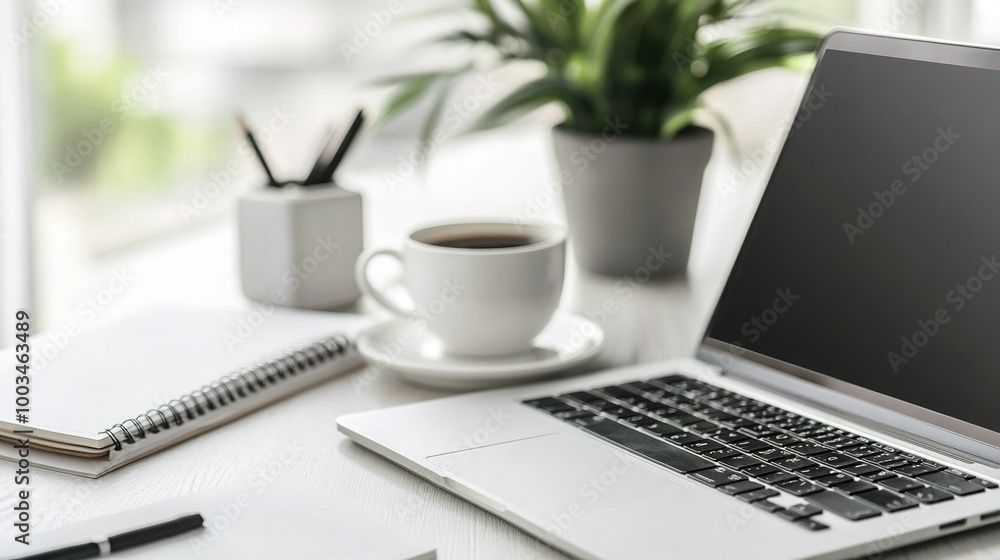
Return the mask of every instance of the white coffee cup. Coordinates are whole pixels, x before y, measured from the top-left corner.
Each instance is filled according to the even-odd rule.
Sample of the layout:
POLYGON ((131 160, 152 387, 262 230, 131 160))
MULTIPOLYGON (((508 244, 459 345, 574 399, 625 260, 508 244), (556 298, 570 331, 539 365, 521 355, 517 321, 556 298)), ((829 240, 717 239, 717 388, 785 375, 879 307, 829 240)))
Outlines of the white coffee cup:
POLYGON ((358 287, 381 305, 398 316, 424 324, 450 353, 474 356, 495 356, 523 352, 532 348, 532 341, 550 321, 559 304, 565 273, 566 231, 558 226, 503 223, 456 223, 422 228, 407 236, 401 251, 387 248, 367 251, 359 257, 355 270, 358 287), (371 260, 381 255, 393 256, 402 263, 404 284, 412 301, 406 304, 396 302, 371 284, 367 273, 371 260))

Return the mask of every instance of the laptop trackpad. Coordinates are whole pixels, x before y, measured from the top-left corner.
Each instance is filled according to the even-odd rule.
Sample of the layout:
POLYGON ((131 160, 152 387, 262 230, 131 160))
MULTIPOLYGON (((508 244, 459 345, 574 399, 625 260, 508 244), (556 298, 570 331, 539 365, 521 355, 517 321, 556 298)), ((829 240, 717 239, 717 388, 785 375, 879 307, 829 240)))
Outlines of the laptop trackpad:
POLYGON ((663 498, 686 490, 687 481, 681 482, 665 471, 658 472, 638 459, 612 448, 559 433, 546 435, 428 457, 428 461, 448 472, 448 487, 460 495, 480 500, 499 511, 504 511, 510 503, 515 513, 557 534, 592 528, 597 517, 614 519, 616 515, 633 516, 643 503, 660 510, 667 502, 663 498))

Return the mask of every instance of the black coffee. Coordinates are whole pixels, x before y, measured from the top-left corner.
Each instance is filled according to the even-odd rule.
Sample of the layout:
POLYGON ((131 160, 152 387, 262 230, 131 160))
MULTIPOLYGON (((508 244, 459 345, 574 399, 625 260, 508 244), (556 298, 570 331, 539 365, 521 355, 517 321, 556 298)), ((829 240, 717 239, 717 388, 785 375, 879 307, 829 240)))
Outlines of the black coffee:
POLYGON ((506 234, 488 235, 483 234, 479 235, 473 235, 457 236, 427 241, 429 244, 443 247, 469 249, 498 249, 519 247, 531 244, 537 241, 535 238, 526 235, 506 234))

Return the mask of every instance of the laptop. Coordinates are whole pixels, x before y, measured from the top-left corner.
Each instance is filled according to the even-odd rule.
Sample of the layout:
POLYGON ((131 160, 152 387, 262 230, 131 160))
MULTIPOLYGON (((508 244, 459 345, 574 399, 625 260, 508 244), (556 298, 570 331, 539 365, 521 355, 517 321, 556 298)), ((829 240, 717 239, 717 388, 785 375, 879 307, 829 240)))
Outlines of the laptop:
POLYGON ((1000 50, 838 30, 827 36, 819 49, 820 58, 695 358, 639 365, 526 386, 468 394, 341 417, 338 428, 355 442, 512 523, 550 545, 579 558, 837 558, 863 556, 1000 522, 1000 156, 1000 50))

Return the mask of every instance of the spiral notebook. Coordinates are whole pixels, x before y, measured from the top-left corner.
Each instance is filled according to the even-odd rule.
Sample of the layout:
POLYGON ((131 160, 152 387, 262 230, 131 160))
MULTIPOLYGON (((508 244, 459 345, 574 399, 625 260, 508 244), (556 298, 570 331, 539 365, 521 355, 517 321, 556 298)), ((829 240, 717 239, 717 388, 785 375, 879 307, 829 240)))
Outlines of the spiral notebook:
MULTIPOLYGON (((233 420, 360 365, 361 360, 354 349, 353 336, 367 319, 356 315, 259 308, 235 309, 172 308, 146 311, 74 336, 69 329, 32 337, 30 397, 26 421, 16 418, 14 406, 0 407, 0 439, 15 443, 29 429, 32 465, 94 478, 183 440, 233 420)), ((16 388, 14 375, 0 376, 0 391, 13 402, 16 388)), ((0 443, 0 459, 17 460, 17 449, 9 443, 0 443)), ((0 351, 0 364, 15 364, 12 347, 0 351)))

